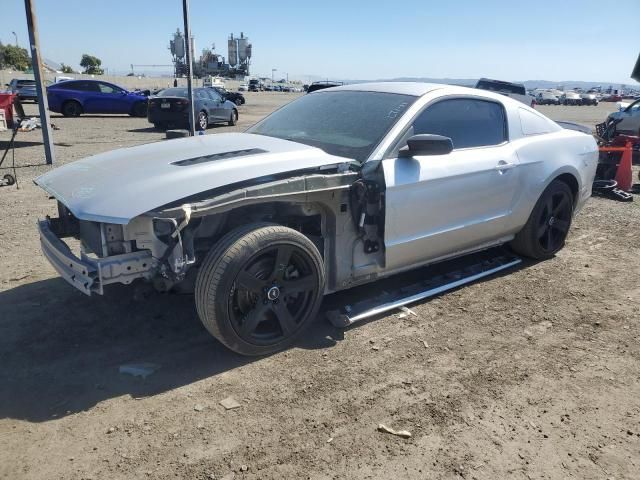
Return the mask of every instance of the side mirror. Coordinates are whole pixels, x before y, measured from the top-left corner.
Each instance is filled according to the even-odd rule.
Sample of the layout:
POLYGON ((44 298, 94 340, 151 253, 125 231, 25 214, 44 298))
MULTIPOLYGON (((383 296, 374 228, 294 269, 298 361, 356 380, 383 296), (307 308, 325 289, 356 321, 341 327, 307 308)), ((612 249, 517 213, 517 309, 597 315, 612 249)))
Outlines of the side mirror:
POLYGON ((445 155, 450 153, 453 149, 453 144, 451 138, 439 135, 425 134, 418 134, 410 137, 407 141, 407 146, 399 150, 399 155, 405 157, 410 157, 424 155, 445 155))

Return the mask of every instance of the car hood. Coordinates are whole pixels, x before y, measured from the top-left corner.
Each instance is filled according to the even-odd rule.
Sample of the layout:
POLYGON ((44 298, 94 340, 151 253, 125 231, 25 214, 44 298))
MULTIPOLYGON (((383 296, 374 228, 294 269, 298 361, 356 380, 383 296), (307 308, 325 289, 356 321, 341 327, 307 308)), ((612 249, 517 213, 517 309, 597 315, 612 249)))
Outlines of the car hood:
POLYGON ((317 148, 281 139, 245 133, 224 133, 164 141, 106 152, 65 165, 36 178, 34 182, 65 205, 78 219, 111 223, 126 224, 133 218, 151 210, 212 189, 267 176, 351 161, 345 158, 330 155, 317 148))

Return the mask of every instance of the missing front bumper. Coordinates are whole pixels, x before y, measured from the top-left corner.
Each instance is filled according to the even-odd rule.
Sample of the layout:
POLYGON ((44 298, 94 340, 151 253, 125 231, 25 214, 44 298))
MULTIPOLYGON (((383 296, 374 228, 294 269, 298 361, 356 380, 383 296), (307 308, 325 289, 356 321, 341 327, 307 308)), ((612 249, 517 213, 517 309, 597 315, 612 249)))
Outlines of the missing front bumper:
POLYGON ((65 243, 55 235, 51 228, 50 219, 38 221, 42 252, 60 276, 70 284, 88 296, 94 293, 102 295, 104 285, 115 283, 130 284, 135 278, 150 278, 153 261, 150 251, 146 250, 100 258, 91 258, 82 253, 80 258, 76 257, 65 243))

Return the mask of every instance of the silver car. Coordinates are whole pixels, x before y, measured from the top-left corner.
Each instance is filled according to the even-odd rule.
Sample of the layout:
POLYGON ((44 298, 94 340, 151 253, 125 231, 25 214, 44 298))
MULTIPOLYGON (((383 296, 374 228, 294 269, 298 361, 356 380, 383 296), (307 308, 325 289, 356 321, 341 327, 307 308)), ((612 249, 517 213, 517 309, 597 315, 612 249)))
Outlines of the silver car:
POLYGON ((590 135, 563 128, 524 104, 496 93, 459 87, 418 83, 372 83, 336 87, 308 94, 277 110, 244 133, 228 133, 179 139, 107 152, 60 167, 36 179, 37 184, 58 200, 59 217, 38 222, 43 252, 62 277, 85 294, 103 294, 105 285, 145 280, 162 290, 193 284, 198 315, 210 333, 233 351, 248 355, 266 354, 288 347, 316 315, 324 294, 342 290, 424 265, 506 244, 519 254, 538 259, 552 258, 563 246, 573 218, 589 198, 598 158, 597 144, 590 135), (81 252, 73 253, 61 239, 72 236, 81 239, 81 252))

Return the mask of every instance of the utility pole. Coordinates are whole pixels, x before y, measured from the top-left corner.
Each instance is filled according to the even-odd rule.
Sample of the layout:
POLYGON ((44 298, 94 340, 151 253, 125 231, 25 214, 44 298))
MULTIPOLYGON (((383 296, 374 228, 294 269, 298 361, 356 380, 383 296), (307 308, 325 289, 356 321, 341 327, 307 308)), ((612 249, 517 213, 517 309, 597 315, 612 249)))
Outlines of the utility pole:
POLYGON ((35 8, 32 0, 25 0, 25 9, 27 20, 29 39, 29 44, 37 93, 41 127, 42 131, 46 162, 49 166, 55 163, 55 154, 53 141, 50 130, 50 121, 47 94, 44 82, 44 78, 41 59, 35 8))
POLYGON ((273 67, 271 73, 272 85, 274 82, 274 72, 278 70, 274 68, 273 67))
POLYGON ((187 82, 189 106, 189 131, 191 136, 195 136, 195 117, 193 95, 193 88, 192 83, 193 79, 192 74, 192 69, 193 65, 192 58, 193 52, 191 52, 191 38, 189 22, 189 4, 188 0, 183 0, 184 33, 185 32, 184 38, 187 68, 187 82))
POLYGON ((15 46, 17 47, 19 46, 18 43, 17 35, 15 31, 12 31, 13 36, 14 34, 15 40, 15 46))

